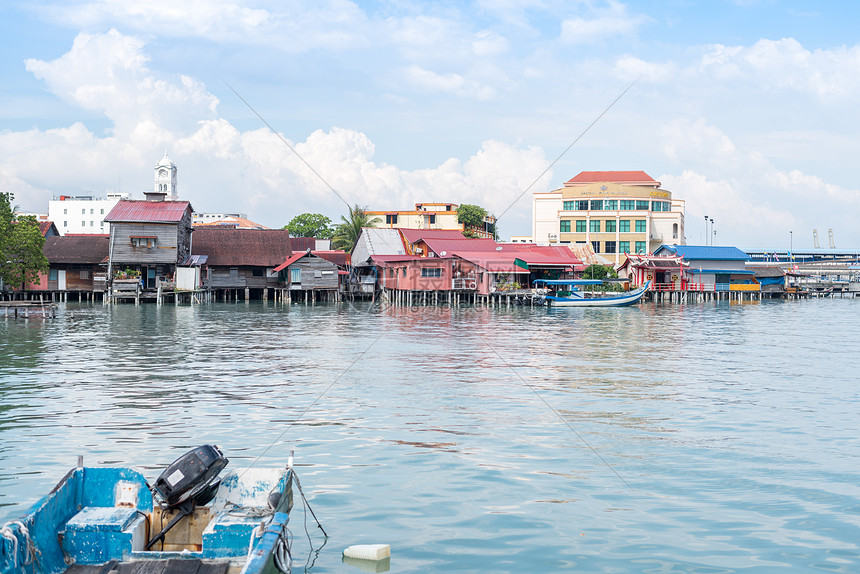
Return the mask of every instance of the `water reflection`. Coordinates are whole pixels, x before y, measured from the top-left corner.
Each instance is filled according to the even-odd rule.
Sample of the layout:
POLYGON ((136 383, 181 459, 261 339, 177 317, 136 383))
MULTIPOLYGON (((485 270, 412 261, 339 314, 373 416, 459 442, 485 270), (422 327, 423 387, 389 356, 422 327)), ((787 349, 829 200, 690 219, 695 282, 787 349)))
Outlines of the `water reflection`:
MULTIPOLYGON (((260 463, 280 465, 294 448, 305 485, 333 538, 331 548, 380 541, 392 544, 396 571, 541 571, 733 570, 761 564, 764 568, 825 568, 847 572, 858 559, 860 493, 856 442, 858 307, 852 300, 756 304, 648 305, 621 310, 458 307, 384 308, 379 306, 223 304, 195 307, 61 305, 57 320, 0 322, 0 515, 9 519, 50 489, 81 453, 89 464, 138 464, 152 477, 185 450, 204 442, 218 443, 236 467, 248 465, 274 443, 260 463)), ((338 552, 318 556, 315 572, 341 571, 338 552)))

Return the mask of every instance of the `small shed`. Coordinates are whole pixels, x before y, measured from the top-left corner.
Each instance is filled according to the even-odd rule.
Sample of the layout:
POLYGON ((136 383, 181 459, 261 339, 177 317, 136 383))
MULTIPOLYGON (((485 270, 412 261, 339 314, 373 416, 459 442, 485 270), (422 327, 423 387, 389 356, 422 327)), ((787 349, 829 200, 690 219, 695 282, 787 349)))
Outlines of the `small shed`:
POLYGON ((302 253, 295 253, 278 266, 273 269, 278 275, 278 283, 290 290, 310 291, 327 290, 337 291, 339 286, 339 270, 337 265, 325 258, 318 256, 309 250, 302 253))

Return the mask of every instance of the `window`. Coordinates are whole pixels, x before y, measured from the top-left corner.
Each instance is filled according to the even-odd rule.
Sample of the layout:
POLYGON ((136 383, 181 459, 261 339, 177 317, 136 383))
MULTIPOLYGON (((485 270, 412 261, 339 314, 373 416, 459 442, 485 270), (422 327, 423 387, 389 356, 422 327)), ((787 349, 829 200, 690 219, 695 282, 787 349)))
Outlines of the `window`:
POLYGON ((90 212, 91 215, 94 214, 94 209, 92 208, 91 207, 90 212))
POLYGON ((618 209, 618 200, 604 200, 604 210, 613 210, 613 211, 618 209))
POLYGON ((565 232, 570 232, 571 229, 570 220, 561 220, 560 223, 560 232, 564 233, 565 232))
POLYGON ((620 210, 625 211, 630 211, 635 210, 635 201, 633 200, 620 200, 620 210))
POLYGON ((234 280, 238 279, 238 268, 230 268, 229 270, 230 280, 234 280))
POLYGON ((84 207, 82 210, 82 215, 85 215, 86 214, 86 210, 84 207))
POLYGON ((576 209, 579 210, 588 210, 589 206, 589 201, 587 200, 580 200, 575 202, 576 204, 576 209))
POLYGON ((104 215, 104 211, 103 207, 100 211, 100 214, 103 215, 104 215))
POLYGON ((90 223, 90 227, 93 227, 94 225, 94 220, 91 220, 90 223))
POLYGON ((430 216, 429 214, 429 224, 435 224, 436 220, 436 216, 435 214, 431 214, 430 216))
POLYGON ((85 227, 86 223, 87 222, 83 221, 82 220, 81 227, 85 227))
POLYGON ((636 241, 635 243, 635 247, 636 253, 645 253, 646 251, 646 242, 644 241, 636 241))
POLYGON ((647 211, 649 208, 649 201, 645 200, 637 200, 636 203, 636 210, 643 211, 647 211))
POLYGON ((405 267, 403 268, 402 269, 402 276, 405 277, 406 277, 407 273, 407 268, 405 267))
POLYGON ((67 215, 68 211, 68 209, 66 208, 64 208, 64 215, 67 215))
POLYGON ((673 225, 673 239, 677 239, 678 237, 678 225, 679 224, 675 223, 673 225))
POLYGON ((591 200, 590 203, 590 209, 595 210, 603 210, 603 200, 591 200))
POLYGON ((646 224, 647 224, 646 220, 636 220, 635 223, 635 232, 639 233, 643 233, 647 231, 647 229, 646 224))
POLYGON ((613 233, 616 232, 616 221, 614 220, 606 220, 605 225, 605 231, 609 233, 613 233))
POLYGON ((88 280, 90 277, 90 270, 86 269, 81 269, 79 275, 80 279, 84 280, 88 280))
POLYGON ((589 227, 590 232, 600 232, 601 227, 601 223, 600 220, 590 220, 589 227))
POLYGON ((563 204, 563 210, 568 211, 575 210, 575 202, 573 201, 564 201, 563 204))
POLYGON ((596 253, 599 253, 600 251, 600 242, 598 241, 592 241, 591 243, 593 251, 596 253))
POLYGON ((614 241, 606 241, 605 244, 605 249, 604 253, 611 254, 616 252, 616 242, 614 241))
POLYGON ((151 248, 155 246, 156 242, 156 237, 140 237, 132 236, 130 239, 132 247, 139 248, 151 248))
POLYGON ((441 277, 441 268, 422 268, 421 273, 421 278, 434 278, 441 277))
POLYGON ((63 227, 66 228, 68 227, 68 223, 67 221, 63 221, 63 227))
POLYGON ((586 231, 586 220, 577 220, 576 223, 576 232, 581 233, 587 232, 586 231))
POLYGON ((56 269, 50 269, 49 271, 49 275, 48 279, 51 281, 57 281, 58 279, 58 270, 56 269))
POLYGON ((630 231, 630 221, 628 220, 620 220, 619 223, 619 232, 624 233, 629 233, 630 231))
POLYGON ((252 275, 255 277, 262 277, 263 275, 263 270, 259 268, 254 268, 252 271, 252 275))
POLYGON ((619 252, 622 253, 629 253, 630 251, 630 242, 628 241, 620 241, 619 244, 619 252))
POLYGON ((301 268, 290 268, 290 275, 292 284, 301 284, 301 268))
POLYGON ((397 214, 387 214, 386 217, 386 224, 397 224, 397 218, 398 218, 397 214))

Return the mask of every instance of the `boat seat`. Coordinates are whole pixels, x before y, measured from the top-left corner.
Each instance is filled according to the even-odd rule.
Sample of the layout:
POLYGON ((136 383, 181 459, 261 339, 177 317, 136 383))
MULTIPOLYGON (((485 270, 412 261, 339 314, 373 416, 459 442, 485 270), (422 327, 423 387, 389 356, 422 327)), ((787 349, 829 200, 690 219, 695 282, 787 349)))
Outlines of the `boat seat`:
POLYGON ((208 556, 218 557, 227 556, 236 546, 247 548, 254 533, 264 521, 268 522, 271 512, 262 513, 255 509, 267 507, 267 497, 272 488, 276 486, 284 475, 283 469, 236 469, 225 476, 211 507, 213 517, 203 532, 203 546, 208 556))
POLYGON ((65 524, 62 542, 63 551, 78 563, 85 564, 96 564, 123 557, 123 553, 129 553, 145 539, 145 516, 134 508, 122 507, 84 507, 65 524))

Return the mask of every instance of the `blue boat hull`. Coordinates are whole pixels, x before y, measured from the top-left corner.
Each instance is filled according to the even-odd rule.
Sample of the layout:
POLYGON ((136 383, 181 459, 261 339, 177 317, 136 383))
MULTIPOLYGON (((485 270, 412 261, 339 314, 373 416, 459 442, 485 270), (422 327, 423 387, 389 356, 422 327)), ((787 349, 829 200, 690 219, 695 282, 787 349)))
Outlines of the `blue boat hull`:
POLYGON ((642 287, 619 296, 596 297, 588 298, 576 293, 569 297, 560 297, 547 295, 545 298, 546 303, 553 307, 616 307, 632 305, 640 301, 650 286, 650 282, 642 287))
POLYGON ((182 551, 144 551, 144 545, 157 528, 147 523, 153 515, 153 499, 145 479, 138 471, 128 468, 86 468, 72 469, 50 493, 38 501, 22 519, 6 524, 0 531, 0 574, 60 574, 73 564, 88 565, 147 560, 196 560, 230 562, 232 569, 242 565, 242 574, 257 574, 273 571, 272 558, 287 523, 292 505, 292 469, 269 469, 231 473, 224 477, 211 509, 211 518, 200 535, 199 543, 182 551), (272 492, 281 493, 275 510, 268 508, 266 502, 272 492), (262 532, 260 526, 263 520, 268 520, 262 532))

